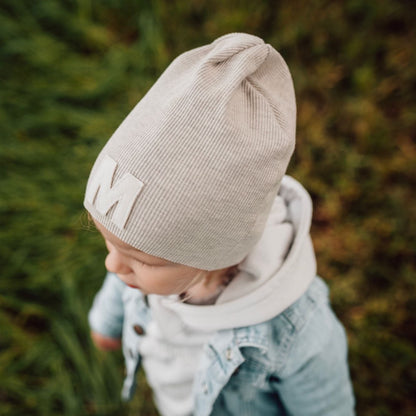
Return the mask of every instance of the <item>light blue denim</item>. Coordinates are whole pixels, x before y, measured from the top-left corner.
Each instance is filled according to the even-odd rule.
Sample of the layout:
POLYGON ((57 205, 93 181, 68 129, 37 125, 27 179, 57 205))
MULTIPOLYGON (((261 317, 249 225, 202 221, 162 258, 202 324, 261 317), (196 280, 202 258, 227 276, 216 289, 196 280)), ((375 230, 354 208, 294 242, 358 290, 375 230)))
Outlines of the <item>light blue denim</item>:
MULTIPOLYGON (((327 287, 321 278, 316 277, 305 294, 282 313, 267 322, 246 327, 218 331, 204 348, 201 362, 194 381, 194 416, 216 415, 261 416, 287 415, 302 416, 354 416, 354 396, 347 363, 347 342, 344 329, 330 307, 327 287)), ((142 337, 135 332, 133 327, 138 324, 145 329, 151 318, 151 313, 145 302, 145 298, 139 291, 129 288, 113 274, 109 273, 102 288, 96 297, 88 318, 92 329, 109 336, 122 336, 127 373, 122 392, 123 399, 129 399, 134 391, 136 373, 140 363, 137 346, 142 337)))

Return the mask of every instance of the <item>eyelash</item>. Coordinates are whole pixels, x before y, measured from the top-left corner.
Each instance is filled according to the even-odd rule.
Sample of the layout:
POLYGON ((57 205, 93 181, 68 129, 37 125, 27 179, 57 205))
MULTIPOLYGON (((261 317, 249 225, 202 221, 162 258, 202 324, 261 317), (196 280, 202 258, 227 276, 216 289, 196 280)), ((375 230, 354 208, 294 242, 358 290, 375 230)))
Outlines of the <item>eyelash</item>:
POLYGON ((151 268, 155 267, 155 266, 144 263, 138 260, 137 261, 141 267, 151 268))

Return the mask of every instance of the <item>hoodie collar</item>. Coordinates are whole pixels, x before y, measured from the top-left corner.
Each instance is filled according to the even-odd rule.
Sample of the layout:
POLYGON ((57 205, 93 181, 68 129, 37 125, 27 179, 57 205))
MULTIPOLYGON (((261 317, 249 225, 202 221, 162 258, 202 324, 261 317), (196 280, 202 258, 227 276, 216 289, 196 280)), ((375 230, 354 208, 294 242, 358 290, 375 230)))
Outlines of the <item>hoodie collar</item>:
POLYGON ((257 324, 273 318, 293 303, 305 292, 316 273, 316 260, 309 233, 312 215, 312 202, 308 193, 298 181, 287 175, 283 178, 278 194, 275 199, 262 235, 256 245, 239 266, 240 272, 226 288, 214 305, 193 305, 176 302, 166 299, 165 306, 179 315, 181 319, 187 326, 201 330, 208 331, 240 327, 257 324))

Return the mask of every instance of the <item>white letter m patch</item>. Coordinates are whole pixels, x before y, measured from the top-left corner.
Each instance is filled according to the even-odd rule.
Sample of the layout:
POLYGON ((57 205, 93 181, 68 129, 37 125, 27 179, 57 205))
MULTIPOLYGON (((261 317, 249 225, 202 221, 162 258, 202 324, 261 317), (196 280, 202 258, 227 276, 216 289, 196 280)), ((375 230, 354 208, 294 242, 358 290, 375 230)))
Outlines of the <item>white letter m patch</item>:
POLYGON ((118 164, 110 157, 105 155, 89 184, 86 194, 86 199, 90 204, 94 206, 101 215, 106 215, 112 206, 117 205, 114 210, 111 221, 121 229, 123 229, 131 212, 135 201, 145 184, 129 173, 125 173, 114 185, 112 184, 115 172, 118 164))

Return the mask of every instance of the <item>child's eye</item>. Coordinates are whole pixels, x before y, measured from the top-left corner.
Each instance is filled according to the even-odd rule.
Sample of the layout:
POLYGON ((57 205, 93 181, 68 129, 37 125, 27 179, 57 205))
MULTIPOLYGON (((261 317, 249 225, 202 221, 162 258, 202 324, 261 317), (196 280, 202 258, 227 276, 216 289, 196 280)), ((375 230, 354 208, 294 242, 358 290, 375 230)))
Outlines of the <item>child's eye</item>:
POLYGON ((139 260, 137 260, 137 264, 138 263, 140 267, 153 268, 154 266, 144 263, 139 260))

